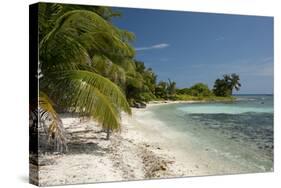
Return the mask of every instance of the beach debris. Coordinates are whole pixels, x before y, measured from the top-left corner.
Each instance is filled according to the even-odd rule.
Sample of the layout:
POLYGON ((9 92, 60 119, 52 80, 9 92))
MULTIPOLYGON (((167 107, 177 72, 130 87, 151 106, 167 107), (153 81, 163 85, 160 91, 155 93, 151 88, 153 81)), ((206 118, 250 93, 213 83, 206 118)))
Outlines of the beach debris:
POLYGON ((145 148, 141 148, 141 155, 143 162, 144 166, 145 178, 165 177, 169 177, 170 175, 169 171, 168 170, 168 163, 171 163, 171 161, 169 161, 157 155, 152 151, 145 148))
POLYGON ((135 102, 133 105, 133 107, 138 108, 146 108, 146 104, 143 102, 135 102))

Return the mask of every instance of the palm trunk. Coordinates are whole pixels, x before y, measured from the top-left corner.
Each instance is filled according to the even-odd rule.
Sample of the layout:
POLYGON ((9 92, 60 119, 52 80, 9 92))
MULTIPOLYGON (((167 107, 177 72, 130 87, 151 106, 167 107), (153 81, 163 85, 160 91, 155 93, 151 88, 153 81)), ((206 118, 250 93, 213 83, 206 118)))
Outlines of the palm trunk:
POLYGON ((106 140, 109 140, 110 136, 110 129, 108 125, 107 129, 107 133, 106 140))

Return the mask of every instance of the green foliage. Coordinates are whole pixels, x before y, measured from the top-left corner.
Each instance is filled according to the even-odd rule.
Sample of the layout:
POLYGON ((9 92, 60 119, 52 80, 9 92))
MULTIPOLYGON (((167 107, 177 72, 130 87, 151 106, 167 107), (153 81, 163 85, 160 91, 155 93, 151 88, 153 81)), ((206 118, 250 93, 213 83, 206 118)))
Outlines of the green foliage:
POLYGON ((168 92, 167 90, 168 94, 168 98, 170 98, 174 97, 174 96, 176 93, 176 82, 172 81, 169 79, 168 78, 168 83, 167 88, 168 92))
POLYGON ((112 17, 119 17, 122 15, 118 12, 114 11, 109 7, 97 6, 89 6, 79 5, 69 4, 49 3, 40 3, 39 6, 39 40, 41 41, 44 36, 48 34, 55 25, 57 20, 61 17, 66 13, 70 11, 77 10, 86 10, 94 12, 104 19, 108 21, 110 21, 112 17))
POLYGON ((57 134, 59 117, 56 112, 59 108, 65 111, 70 111, 92 117, 100 123, 108 132, 120 129, 120 116, 121 110, 131 114, 130 107, 136 104, 158 99, 173 100, 230 100, 233 89, 239 90, 241 85, 239 82, 239 76, 235 74, 230 75, 224 75, 223 79, 217 79, 213 90, 214 94, 209 90, 208 86, 202 83, 196 84, 190 88, 176 89, 176 82, 170 80, 157 82, 157 76, 151 68, 147 68, 144 63, 134 59, 135 52, 131 45, 135 37, 133 33, 117 28, 110 22, 112 17, 121 15, 108 7, 56 4, 40 3, 39 8, 39 64, 42 75, 40 79, 40 107, 53 116, 54 122, 50 128, 52 134, 57 134))
MULTIPOLYGON (((73 5, 53 4, 40 3, 39 8, 39 38, 40 42, 39 51, 39 58, 41 71, 43 76, 40 80, 40 91, 44 91, 46 97, 51 98, 54 103, 61 108, 67 111, 72 111, 92 117, 102 124, 104 128, 108 128, 112 130, 120 128, 120 112, 122 110, 130 114, 131 111, 124 94, 120 86, 125 83, 126 75, 126 71, 120 66, 127 62, 131 61, 134 55, 134 50, 129 43, 134 37, 132 33, 121 30, 113 25, 109 22, 110 18, 114 14, 109 8, 99 7, 93 7, 73 5)), ((52 115, 55 109, 51 108, 46 108, 52 115)), ((44 103, 40 103, 40 108, 44 107, 44 103)))
POLYGON ((235 98, 231 96, 225 97, 216 96, 212 95, 208 96, 193 96, 185 94, 177 94, 175 98, 175 100, 188 101, 220 101, 231 102, 235 100, 235 98))
POLYGON ((212 93, 209 89, 207 85, 202 83, 198 83, 194 85, 189 89, 189 91, 190 95, 195 96, 211 96, 212 94, 212 93))
MULTIPOLYGON (((44 130, 47 134, 48 136, 46 140, 50 145, 51 138, 52 139, 53 139, 55 145, 54 145, 58 150, 63 151, 68 151, 67 144, 66 146, 67 139, 66 134, 65 136, 63 125, 62 127, 62 122, 59 116, 55 110, 54 109, 54 104, 53 102, 44 92, 40 91, 39 94, 39 99, 38 101, 39 107, 36 105, 32 105, 31 104, 30 109, 34 115, 33 120, 34 122, 30 125, 30 129, 37 132, 38 135, 38 126, 44 130), (47 117, 48 118, 47 123, 45 117, 47 117), (42 125, 38 125, 38 121, 40 124, 42 125), (62 148, 59 147, 62 146, 62 148)), ((33 151, 38 152, 38 148, 37 147, 33 148, 31 147, 32 152, 33 151)), ((31 138, 33 134, 34 133, 31 133, 31 138)))
POLYGON ((176 82, 172 81, 169 79, 168 78, 168 82, 162 81, 159 82, 155 89, 155 95, 157 98, 161 98, 167 100, 174 100, 175 98, 176 93, 177 89, 176 86, 176 82))
POLYGON ((239 75, 238 75, 234 73, 230 75, 223 75, 223 77, 222 79, 218 79, 216 80, 214 85, 213 92, 216 96, 231 96, 234 88, 237 92, 240 88, 241 87, 239 75))
POLYGON ((39 105, 40 107, 43 111, 43 113, 47 112, 52 120, 52 122, 49 127, 48 132, 49 130, 49 135, 56 134, 60 135, 61 133, 58 128, 58 123, 60 120, 59 116, 58 115, 54 109, 53 107, 54 103, 51 100, 44 92, 40 91, 39 94, 39 105))
POLYGON ((208 86, 206 84, 200 83, 198 83, 189 88, 177 89, 177 94, 179 95, 183 95, 199 97, 205 97, 212 96, 213 94, 211 90, 209 90, 208 86))
POLYGON ((91 65, 96 72, 109 79, 121 87, 125 84, 126 80, 126 73, 124 69, 120 66, 119 65, 114 63, 108 59, 104 56, 99 55, 95 55, 92 59, 92 63, 91 65))
POLYGON ((147 102, 156 98, 154 94, 155 93, 156 77, 155 73, 153 72, 151 68, 146 68, 143 62, 141 62, 136 60, 134 61, 134 65, 128 72, 127 70, 126 85, 126 89, 125 87, 126 92, 126 96, 129 101, 130 105, 133 106, 137 102, 147 102))
POLYGON ((141 101, 148 102, 152 100, 155 100, 156 99, 155 95, 150 92, 142 92, 141 94, 140 92, 140 97, 141 101))
POLYGON ((190 101, 194 100, 198 100, 198 97, 192 96, 193 95, 183 94, 177 94, 176 96, 176 100, 188 101, 192 100, 190 101))
POLYGON ((155 94, 157 98, 168 99, 168 88, 167 90, 168 86, 168 83, 163 81, 159 81, 159 82, 156 87, 155 90, 155 94))
POLYGON ((176 88, 176 93, 179 94, 183 94, 190 95, 190 89, 188 88, 184 88, 180 89, 181 88, 177 89, 176 88))

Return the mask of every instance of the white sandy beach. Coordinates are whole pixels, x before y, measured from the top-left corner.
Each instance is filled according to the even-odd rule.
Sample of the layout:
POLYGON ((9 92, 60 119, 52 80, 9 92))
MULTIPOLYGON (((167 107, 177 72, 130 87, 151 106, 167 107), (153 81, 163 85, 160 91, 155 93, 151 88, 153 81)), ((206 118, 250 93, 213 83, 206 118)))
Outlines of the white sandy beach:
MULTIPOLYGON (((141 126, 144 124, 154 124, 153 120, 144 119, 143 116, 151 106, 167 104, 172 102, 162 102, 148 105, 146 109, 133 109, 133 114, 130 118, 127 114, 122 114, 122 127, 120 132, 112 134, 110 140, 105 140, 106 132, 100 132, 101 128, 97 126, 95 122, 90 120, 84 120, 66 115, 62 115, 62 120, 69 136, 69 152, 65 154, 52 154, 40 156, 39 179, 40 185, 50 185, 100 182, 111 181, 133 180, 157 178, 164 178, 188 176, 198 176, 214 174, 219 174, 232 171, 222 163, 219 168, 217 162, 211 159, 208 153, 208 148, 202 148, 195 151, 191 143, 186 143, 188 151, 182 152, 173 149, 172 145, 169 146, 169 138, 148 130, 141 126)), ((233 165, 233 173, 238 172, 233 165)))

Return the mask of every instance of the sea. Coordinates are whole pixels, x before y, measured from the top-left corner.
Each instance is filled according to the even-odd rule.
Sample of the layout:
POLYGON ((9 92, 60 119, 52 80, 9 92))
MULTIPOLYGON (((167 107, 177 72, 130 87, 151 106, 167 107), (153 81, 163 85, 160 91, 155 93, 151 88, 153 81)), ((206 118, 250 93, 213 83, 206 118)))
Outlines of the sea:
MULTIPOLYGON (((274 117, 273 95, 237 95, 235 102, 202 102, 185 104, 185 103, 161 105, 151 106, 143 117, 148 123, 148 119, 157 121, 150 123, 148 129, 157 132, 161 131, 164 133, 158 136, 164 136, 168 143, 174 146, 170 148, 176 148, 181 149, 184 153, 186 146, 192 143, 194 149, 198 148, 201 151, 208 150, 212 157, 220 160, 225 163, 230 163, 235 166, 243 172, 262 172, 273 171, 274 141, 273 121, 274 117)), ((225 169, 224 173, 228 173, 228 169, 225 169)), ((200 156, 200 152, 198 152, 198 159, 200 156)), ((186 152, 186 156, 190 155, 186 152)))

